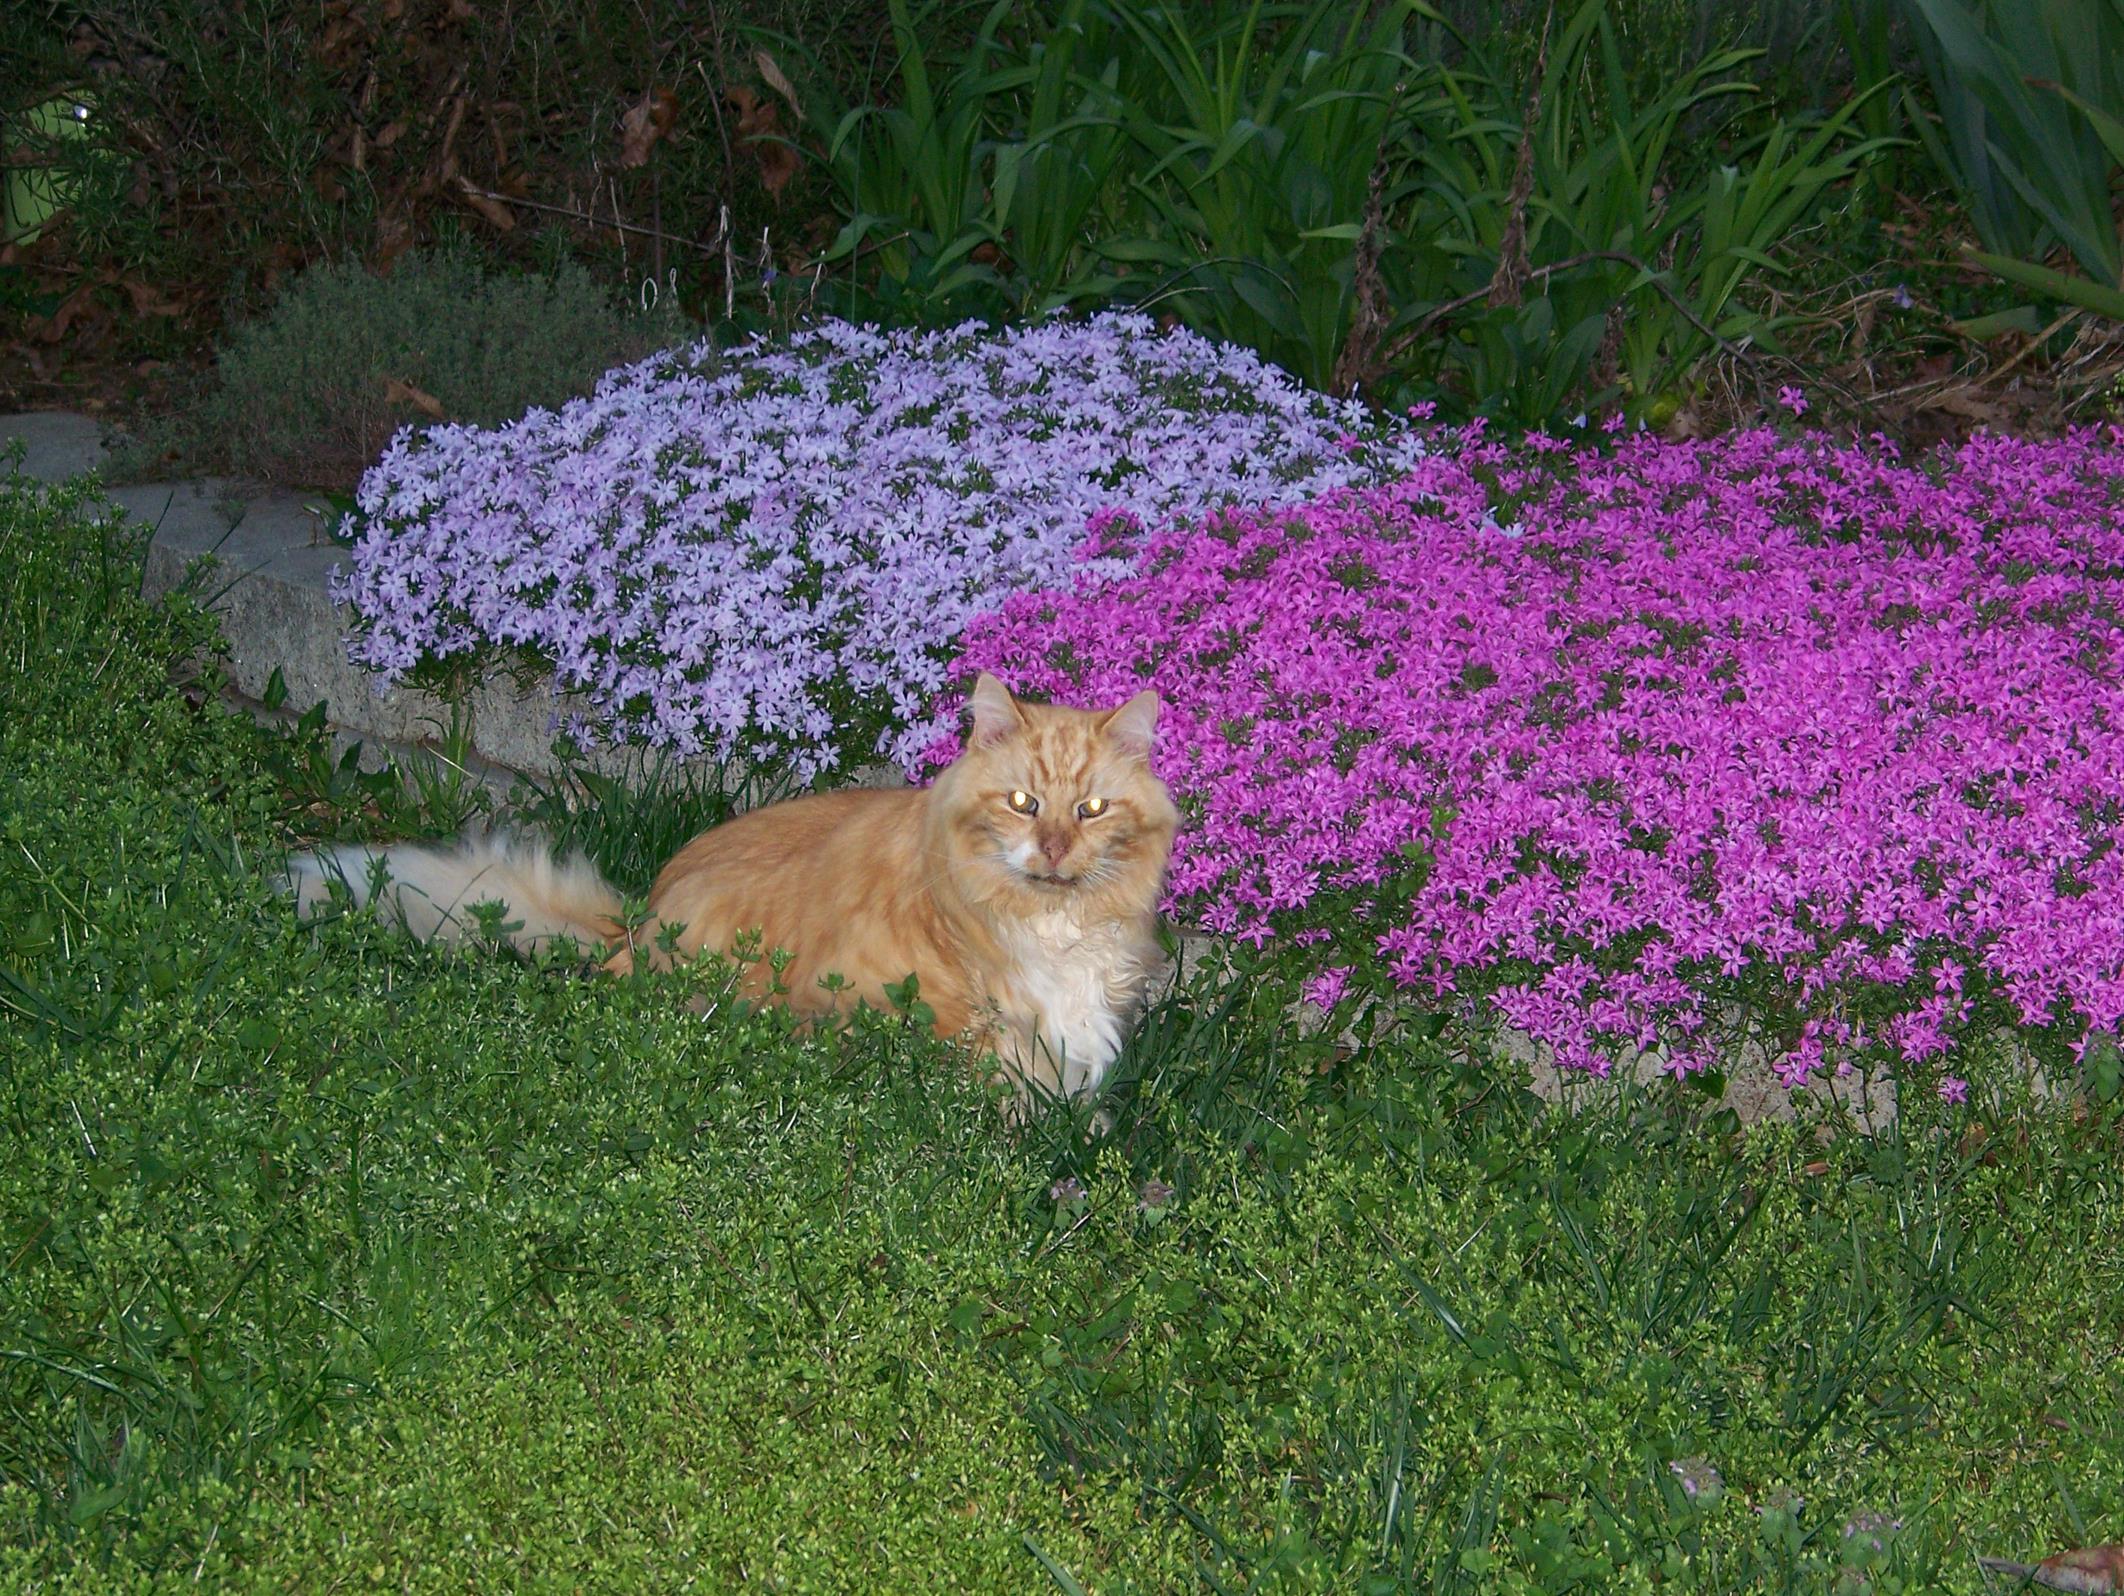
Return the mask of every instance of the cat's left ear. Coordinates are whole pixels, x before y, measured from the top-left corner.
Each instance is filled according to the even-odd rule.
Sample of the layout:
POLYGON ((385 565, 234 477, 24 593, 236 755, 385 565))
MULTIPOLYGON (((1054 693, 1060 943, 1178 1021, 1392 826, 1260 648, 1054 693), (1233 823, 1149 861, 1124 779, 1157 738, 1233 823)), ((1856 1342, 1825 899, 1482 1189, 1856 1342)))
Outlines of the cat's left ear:
POLYGON ((1147 758, 1150 752, 1161 705, 1159 695, 1153 690, 1144 690, 1106 716, 1101 728, 1108 741, 1123 752, 1138 758, 1147 758))

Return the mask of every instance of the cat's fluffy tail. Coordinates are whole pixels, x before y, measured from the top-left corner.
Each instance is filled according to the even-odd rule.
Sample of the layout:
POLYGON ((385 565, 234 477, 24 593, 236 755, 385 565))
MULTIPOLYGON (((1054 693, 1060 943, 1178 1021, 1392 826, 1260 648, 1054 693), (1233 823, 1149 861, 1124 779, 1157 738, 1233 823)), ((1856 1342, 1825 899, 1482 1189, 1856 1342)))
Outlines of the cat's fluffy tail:
POLYGON ((536 839, 503 834, 466 838, 450 849, 403 844, 380 849, 358 844, 293 857, 288 877, 300 913, 307 917, 331 899, 331 882, 343 882, 357 905, 375 900, 379 911, 425 941, 457 941, 477 933, 479 922, 473 906, 497 901, 507 905, 501 920, 510 943, 531 952, 566 936, 593 954, 622 940, 621 896, 579 852, 556 862, 536 839), (373 889, 379 860, 385 877, 380 893, 373 889))

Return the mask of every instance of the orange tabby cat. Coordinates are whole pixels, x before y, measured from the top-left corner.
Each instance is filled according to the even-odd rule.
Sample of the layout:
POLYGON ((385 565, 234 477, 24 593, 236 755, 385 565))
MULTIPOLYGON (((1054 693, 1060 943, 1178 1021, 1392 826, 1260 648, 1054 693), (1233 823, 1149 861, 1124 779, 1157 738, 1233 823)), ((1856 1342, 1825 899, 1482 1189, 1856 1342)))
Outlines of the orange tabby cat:
MULTIPOLYGON (((619 921, 620 897, 582 857, 557 864, 528 844, 479 839, 453 850, 385 849, 388 906, 418 935, 450 939, 471 927, 470 905, 499 900, 521 925, 512 939, 528 948, 562 936, 610 950, 606 968, 624 974, 638 959, 659 961, 658 931, 673 926, 678 950, 728 952, 757 934, 759 948, 788 952, 778 991, 764 959, 746 965, 745 989, 814 1016, 861 1001, 882 1007, 886 988, 914 974, 940 1034, 963 1034, 994 1054, 1020 1090, 1078 1097, 1095 1093, 1159 964, 1156 914, 1178 814, 1147 762, 1160 702, 1148 691, 1107 712, 1021 702, 985 673, 973 690, 967 748, 927 790, 829 792, 757 809, 697 836, 664 867, 648 897, 650 919, 629 941, 619 921)), ((372 851, 355 847, 294 862, 298 899, 306 908, 324 900, 329 877, 364 895, 372 851)))

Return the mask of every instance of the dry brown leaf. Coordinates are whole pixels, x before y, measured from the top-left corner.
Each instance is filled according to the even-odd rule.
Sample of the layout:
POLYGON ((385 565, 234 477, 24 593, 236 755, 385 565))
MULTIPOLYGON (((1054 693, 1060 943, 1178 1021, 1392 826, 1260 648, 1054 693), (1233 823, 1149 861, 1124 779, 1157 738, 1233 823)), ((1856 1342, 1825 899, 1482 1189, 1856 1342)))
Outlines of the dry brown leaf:
POLYGON ((1709 435, 1712 429, 1702 414, 1694 405, 1685 404, 1678 408, 1662 430, 1662 435, 1671 441, 1678 441, 1702 438, 1709 435))
POLYGON ((184 314, 184 307, 182 303, 169 297, 153 285, 128 277, 119 280, 119 285, 129 296, 134 314, 141 316, 175 317, 184 314))
POLYGON ((375 242, 370 252, 370 262, 373 269, 380 273, 387 272, 396 259, 413 243, 413 230, 407 217, 401 213, 387 210, 378 214, 375 224, 375 242))
POLYGON ((1919 398, 1913 404, 1912 409, 1919 412, 1938 410, 1970 420, 1984 422, 1995 420, 2001 413, 1999 406, 1983 397, 1980 389, 1975 384, 1958 384, 1919 398))
POLYGON ((365 31, 360 21, 351 15, 340 14, 327 24, 318 39, 314 53, 320 65, 335 72, 351 66, 365 39, 365 31))
POLYGON ((389 123, 377 133, 371 142, 374 148, 381 151, 390 149, 407 132, 408 124, 404 119, 398 119, 389 123))
POLYGON ((75 321, 93 307, 93 293, 97 283, 83 283, 63 300, 34 332, 36 338, 45 344, 55 344, 61 340, 75 321))
POLYGON ((788 105, 800 126, 805 122, 804 112, 795 90, 773 56, 764 49, 755 49, 755 64, 762 78, 788 105))
POLYGON ((678 107, 677 95, 668 87, 654 87, 621 118, 622 144, 619 165, 630 168, 645 165, 656 142, 670 133, 676 119, 678 107))
POLYGON ((795 176, 800 164, 799 158, 793 149, 782 143, 762 143, 757 150, 762 185, 772 197, 778 199, 780 193, 795 176))
POLYGON ((385 378, 384 383, 384 399, 387 404, 409 404, 432 419, 441 420, 445 418, 444 406, 434 396, 411 384, 395 378, 385 378))
POLYGON ((453 99, 450 113, 439 147, 438 167, 446 177, 455 175, 456 169, 454 146, 464 121, 466 100, 462 94, 453 99))
POLYGON ((748 85, 735 85, 726 90, 725 98, 736 114, 738 143, 752 153, 759 164, 761 183, 775 198, 794 176, 799 164, 795 150, 781 140, 776 106, 748 85))
POLYGON ((515 216, 507 204, 476 188, 467 179, 459 178, 461 196, 467 205, 498 230, 506 232, 512 230, 516 224, 515 216))

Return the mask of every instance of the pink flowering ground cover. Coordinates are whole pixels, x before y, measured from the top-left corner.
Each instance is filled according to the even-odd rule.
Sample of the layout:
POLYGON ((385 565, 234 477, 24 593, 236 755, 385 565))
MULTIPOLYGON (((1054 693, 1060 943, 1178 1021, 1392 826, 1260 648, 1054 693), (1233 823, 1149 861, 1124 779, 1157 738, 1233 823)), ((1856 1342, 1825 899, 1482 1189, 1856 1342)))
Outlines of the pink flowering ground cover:
POLYGON ((2048 443, 1984 437, 1933 459, 1758 431, 1705 443, 1499 448, 1476 431, 1447 440, 1391 487, 1333 493, 1296 509, 1236 511, 1150 529, 1107 517, 1088 552, 1129 562, 1130 575, 1086 575, 1071 593, 1021 596, 969 626, 966 661, 1034 691, 1112 700, 1149 680, 1168 697, 1162 766, 1190 813, 1171 885, 1175 910, 1215 931, 1318 945, 1317 999, 1375 982, 1454 1004, 1480 1000, 1572 1065, 1604 1073, 1621 1048, 1660 1045, 1676 1071, 1709 1066, 1722 1004, 1778 1015, 1788 1084, 1866 1057, 1938 1073, 1970 1026, 2015 1022, 2076 1043, 2124 1022, 2124 865, 2114 850, 2123 797, 2124 436, 2112 428, 2048 443))

